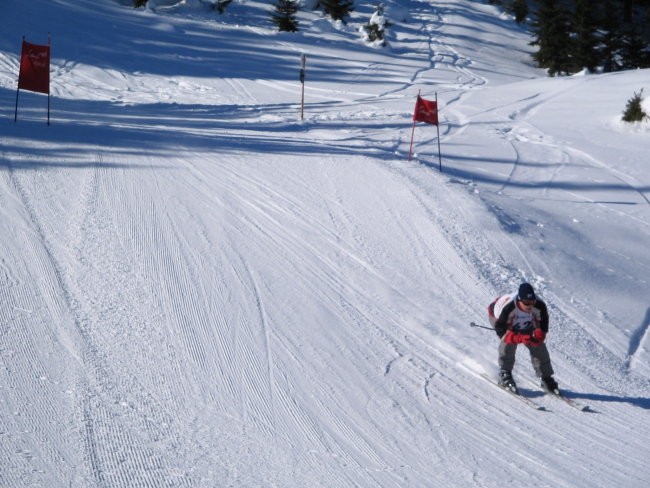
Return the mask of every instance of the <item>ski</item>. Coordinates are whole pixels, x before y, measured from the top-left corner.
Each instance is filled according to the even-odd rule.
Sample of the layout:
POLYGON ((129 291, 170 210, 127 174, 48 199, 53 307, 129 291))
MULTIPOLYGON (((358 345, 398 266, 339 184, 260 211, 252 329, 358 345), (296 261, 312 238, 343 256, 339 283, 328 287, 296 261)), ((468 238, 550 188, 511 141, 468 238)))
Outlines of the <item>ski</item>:
POLYGON ((558 389, 554 391, 546 391, 547 396, 553 397, 563 402, 571 407, 580 411, 584 412, 591 411, 589 406, 576 401, 563 395, 558 389))
POLYGON ((513 391, 500 385, 492 378, 488 374, 481 373, 481 376, 497 387, 501 390, 507 393, 516 398, 528 406, 536 410, 542 411, 546 411, 545 407, 535 402, 529 398, 513 391))

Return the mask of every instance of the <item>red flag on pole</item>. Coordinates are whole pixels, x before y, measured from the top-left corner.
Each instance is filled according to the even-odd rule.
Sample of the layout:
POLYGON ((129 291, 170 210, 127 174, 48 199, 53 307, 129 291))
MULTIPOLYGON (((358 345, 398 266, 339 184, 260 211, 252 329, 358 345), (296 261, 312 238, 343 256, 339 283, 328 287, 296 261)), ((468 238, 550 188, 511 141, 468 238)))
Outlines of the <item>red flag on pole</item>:
POLYGON ((418 92, 418 94, 413 115, 413 124, 409 154, 409 160, 410 162, 413 151, 413 139, 416 122, 423 122, 437 126, 438 136, 439 168, 442 172, 442 164, 440 146, 440 140, 438 116, 437 97, 437 92, 435 101, 423 99, 418 92))
POLYGON ((50 45, 37 45, 29 43, 23 40, 18 84, 18 88, 30 91, 49 94, 50 70, 50 45))
POLYGON ((28 43, 23 39, 18 81, 18 86, 16 93, 15 122, 17 121, 18 111, 18 98, 21 89, 46 94, 48 95, 48 102, 47 123, 49 126, 50 120, 50 43, 48 34, 48 45, 39 45, 28 43))
POLYGON ((414 122, 424 122, 438 126, 438 116, 437 101, 426 100, 422 98, 418 95, 413 116, 414 122))

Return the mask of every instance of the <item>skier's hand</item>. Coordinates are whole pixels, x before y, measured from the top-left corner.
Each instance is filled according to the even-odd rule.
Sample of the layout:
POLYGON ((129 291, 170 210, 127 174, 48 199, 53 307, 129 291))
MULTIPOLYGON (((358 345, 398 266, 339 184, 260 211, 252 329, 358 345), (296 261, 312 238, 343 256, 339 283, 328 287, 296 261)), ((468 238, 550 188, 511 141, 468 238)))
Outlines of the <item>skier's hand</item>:
POLYGON ((545 332, 538 328, 533 331, 532 337, 535 340, 540 344, 544 342, 546 334, 545 332))
POLYGON ((541 345, 544 341, 545 337, 545 333, 540 329, 535 329, 532 333, 525 338, 524 344, 535 347, 541 345))
POLYGON ((504 338, 504 342, 507 344, 521 344, 526 342, 526 341, 530 336, 518 333, 516 333, 510 330, 505 334, 504 338))

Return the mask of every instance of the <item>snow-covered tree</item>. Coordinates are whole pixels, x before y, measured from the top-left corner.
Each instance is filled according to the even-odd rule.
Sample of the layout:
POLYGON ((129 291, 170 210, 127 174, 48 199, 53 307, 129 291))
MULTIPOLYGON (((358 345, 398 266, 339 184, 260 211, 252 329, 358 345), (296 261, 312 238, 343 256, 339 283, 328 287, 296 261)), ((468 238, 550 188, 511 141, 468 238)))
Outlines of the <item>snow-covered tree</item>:
POLYGON ((382 3, 375 6, 375 11, 370 18, 367 24, 363 25, 360 30, 362 33, 366 41, 380 45, 385 45, 385 30, 388 25, 384 13, 384 7, 382 3))

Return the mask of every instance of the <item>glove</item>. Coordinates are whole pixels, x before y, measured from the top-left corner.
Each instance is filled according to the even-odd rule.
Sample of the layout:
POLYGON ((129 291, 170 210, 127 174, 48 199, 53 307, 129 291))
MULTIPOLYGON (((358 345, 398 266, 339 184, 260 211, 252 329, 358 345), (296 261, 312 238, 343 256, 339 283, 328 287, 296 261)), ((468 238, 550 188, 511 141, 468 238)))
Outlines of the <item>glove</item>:
POLYGON ((525 341, 531 336, 523 335, 525 334, 516 333, 512 331, 508 331, 505 335, 504 338, 504 342, 507 344, 520 344, 525 343, 525 341))
POLYGON ((534 347, 538 346, 544 342, 546 334, 540 329, 535 329, 532 334, 526 337, 524 343, 525 345, 534 347))
POLYGON ((533 331, 532 337, 535 340, 540 344, 544 342, 546 334, 545 332, 538 328, 533 331))

